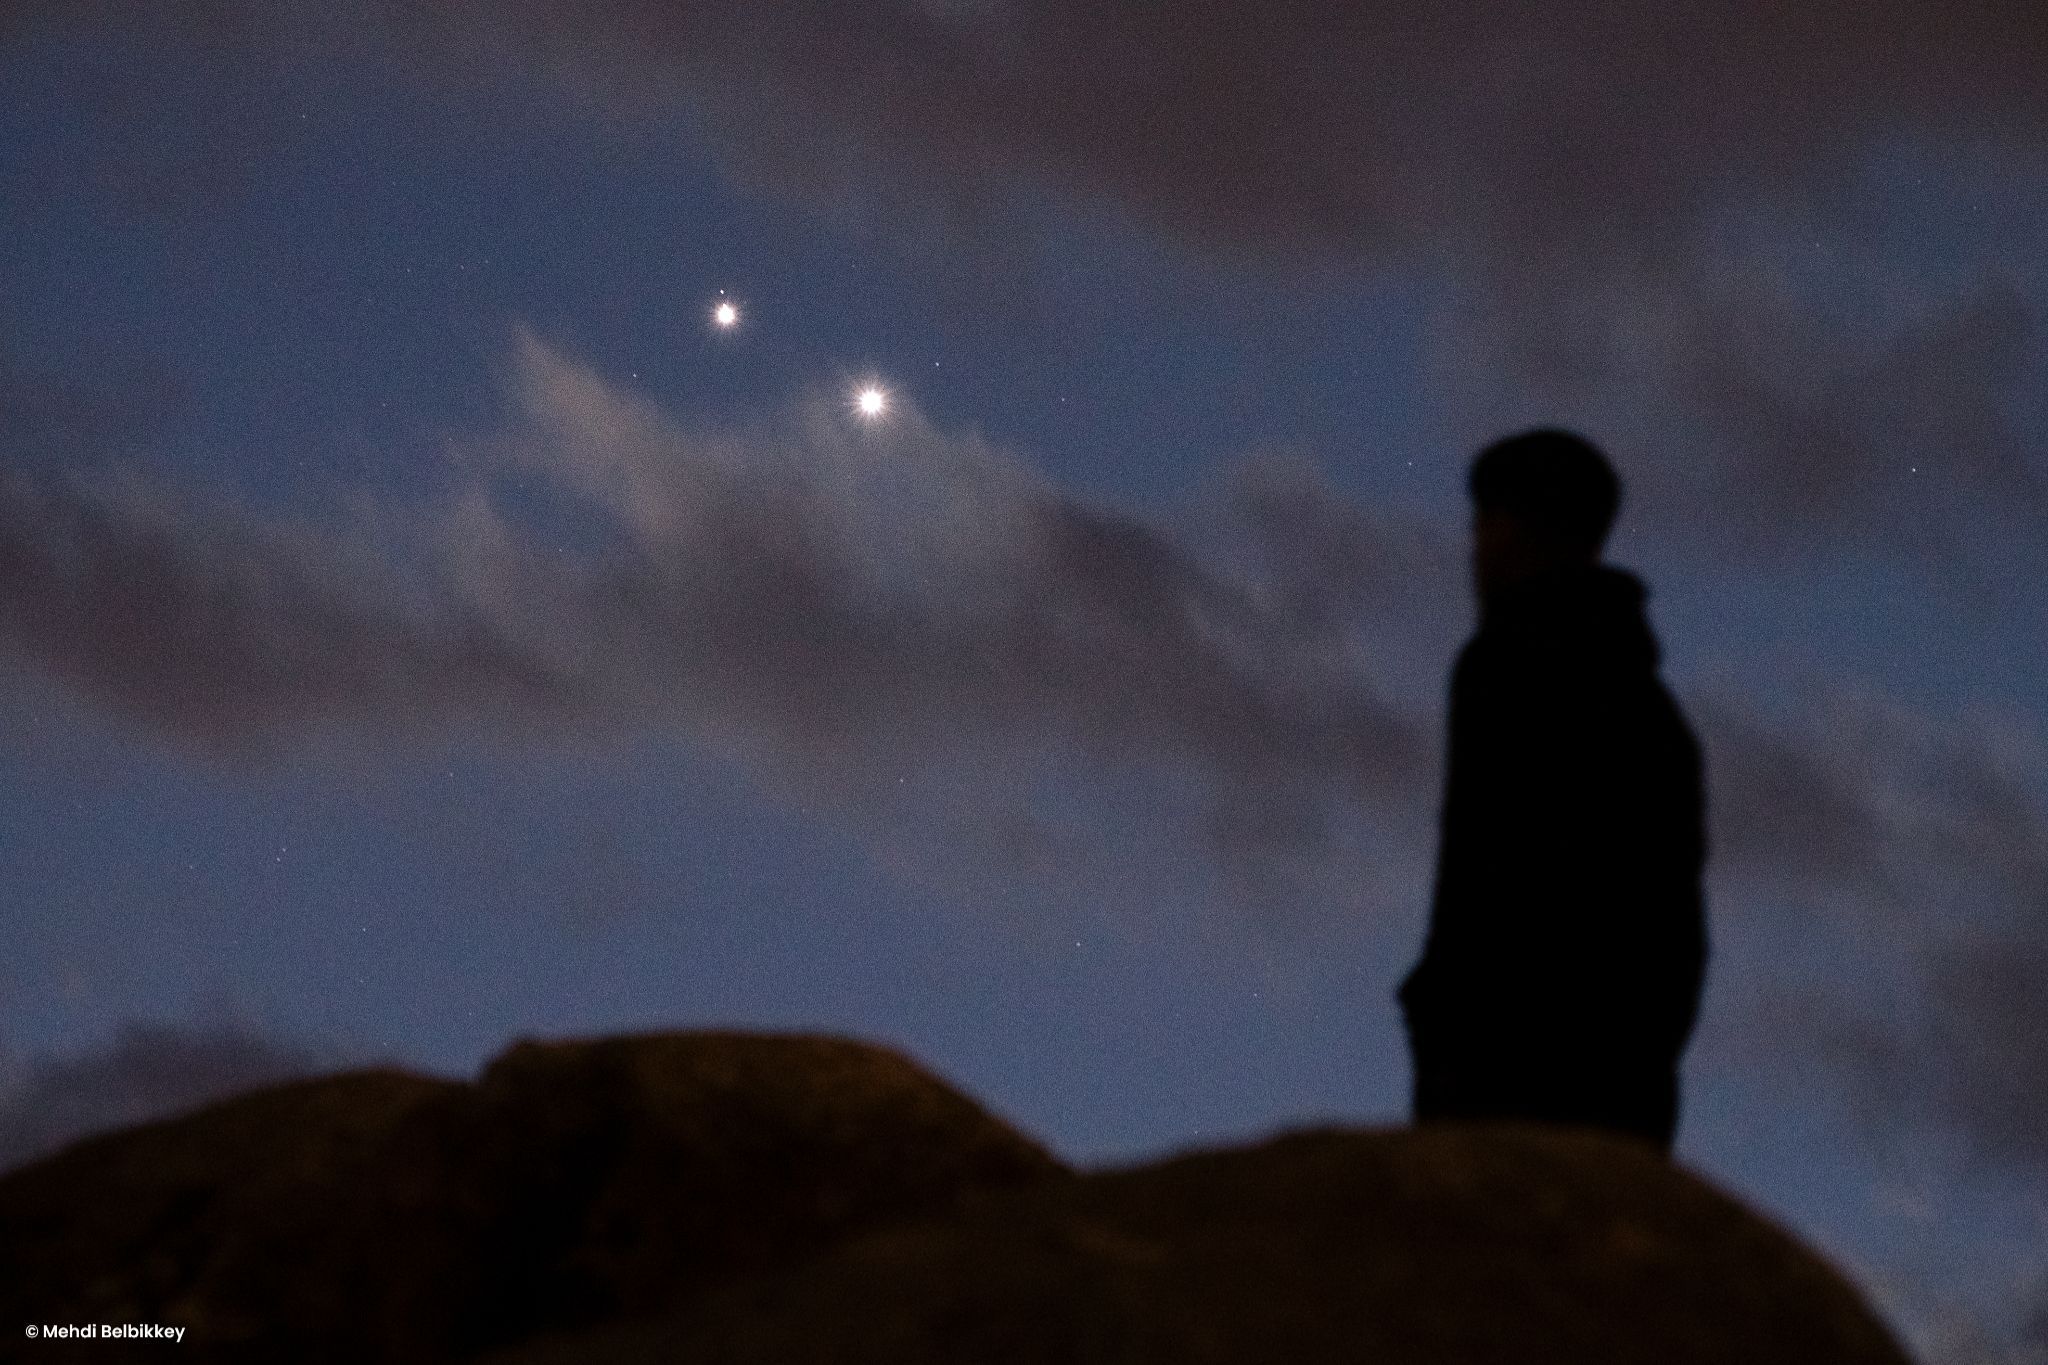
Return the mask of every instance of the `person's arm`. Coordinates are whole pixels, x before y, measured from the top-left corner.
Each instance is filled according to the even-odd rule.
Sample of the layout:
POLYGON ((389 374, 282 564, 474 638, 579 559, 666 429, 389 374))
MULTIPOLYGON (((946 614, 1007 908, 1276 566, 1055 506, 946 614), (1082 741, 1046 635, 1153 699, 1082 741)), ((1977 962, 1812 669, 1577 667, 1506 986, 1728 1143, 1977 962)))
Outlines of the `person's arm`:
POLYGON ((1429 931, 1422 959, 1402 985, 1401 1000, 1413 1021, 1448 1029, 1469 1016, 1480 999, 1496 997, 1506 987, 1501 968, 1505 938, 1512 934, 1526 889, 1517 869, 1520 828, 1514 809, 1519 800, 1518 714, 1498 649, 1476 643, 1465 650, 1453 671, 1449 698, 1444 789, 1429 931))

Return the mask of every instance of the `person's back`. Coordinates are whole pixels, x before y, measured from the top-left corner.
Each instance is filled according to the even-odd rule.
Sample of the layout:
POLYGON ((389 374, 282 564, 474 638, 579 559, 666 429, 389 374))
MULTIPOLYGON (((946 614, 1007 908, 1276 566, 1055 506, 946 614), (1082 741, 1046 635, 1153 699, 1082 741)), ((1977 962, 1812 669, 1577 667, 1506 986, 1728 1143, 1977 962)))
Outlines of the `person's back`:
POLYGON ((1519 1118, 1602 1125, 1670 1146, 1677 1115, 1677 1064, 1696 1015, 1707 952, 1700 876, 1704 855, 1701 770, 1697 744, 1657 674, 1658 648, 1643 615, 1641 583, 1596 561, 1620 491, 1599 453, 1567 433, 1536 432, 1491 446, 1474 465, 1475 571, 1483 619, 1453 670, 1445 795, 1428 948, 1400 991, 1415 1061, 1415 1118, 1519 1118))

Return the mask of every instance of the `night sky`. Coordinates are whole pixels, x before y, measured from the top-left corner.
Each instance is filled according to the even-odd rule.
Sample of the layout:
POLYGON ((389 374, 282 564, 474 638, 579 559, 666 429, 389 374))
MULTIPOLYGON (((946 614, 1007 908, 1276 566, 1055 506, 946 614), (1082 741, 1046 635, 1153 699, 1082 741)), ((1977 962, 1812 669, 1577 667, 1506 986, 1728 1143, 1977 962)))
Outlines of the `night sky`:
POLYGON ((385 1059, 461 1076, 516 1038, 697 1027, 827 1030, 899 1045, 1075 1162, 1130 1161, 1311 1122, 1404 1122, 1409 1068, 1391 991, 1419 948, 1429 891, 1446 669, 1471 624, 1463 472, 1485 440, 1537 424, 1575 427, 1608 450, 1629 488, 1608 556, 1648 579, 1668 679, 1704 738, 1711 788, 1713 960, 1677 1156, 1826 1249, 1932 1362, 2048 1361, 2048 455, 2048 80, 2048 13, 2037 2, 1545 7, 892 0, 886 4, 418 4, 0 4, 0 1160, 258 1079, 385 1059))

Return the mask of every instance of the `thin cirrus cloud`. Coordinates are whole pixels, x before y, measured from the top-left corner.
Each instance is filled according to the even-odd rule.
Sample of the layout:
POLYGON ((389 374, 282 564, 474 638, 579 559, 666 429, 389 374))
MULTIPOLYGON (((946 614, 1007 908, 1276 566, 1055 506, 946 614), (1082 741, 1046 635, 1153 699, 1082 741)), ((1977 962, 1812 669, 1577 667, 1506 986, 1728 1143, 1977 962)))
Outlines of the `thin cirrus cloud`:
MULTIPOLYGON (((1399 266, 1457 282, 1439 339, 1461 371, 1440 387, 1454 408, 1493 376, 1506 408, 1526 413, 1531 396, 1568 411, 1599 411, 1616 440, 1654 450, 1673 493, 1711 497, 1765 544, 1864 531, 1875 544, 1925 523, 1928 497, 2044 501, 2015 401, 2039 372, 2037 277, 2024 260, 1987 260, 1977 277, 1914 294, 1927 263, 1894 258, 1877 269, 1890 301, 1861 311, 1836 299, 1870 283, 1842 270, 1786 269, 1724 229, 1731 210, 1780 222, 1779 238, 1828 239, 1854 259, 1895 257, 1870 235, 1892 210, 1870 199, 1872 160, 1902 146, 1939 146, 2015 185, 2048 185, 2048 95, 2035 75, 2048 64, 2048 17, 2022 0, 1978 6, 1961 22, 1946 5, 1757 4, 1736 0, 1637 13, 1584 2, 1470 19, 1457 10, 1302 0, 1247 12, 1235 4, 924 4, 869 10, 859 24, 818 2, 686 8, 625 0, 564 14, 532 3, 492 8, 488 42, 463 2, 395 21, 414 35, 421 70, 464 68, 509 54, 627 107, 662 97, 686 101, 739 177, 817 205, 878 201, 974 206, 966 221, 1016 228, 1004 206, 1021 187, 1112 209, 1147 230, 1226 261, 1399 266), (1918 486, 1872 476, 1917 458, 1933 468, 1918 486)), ((2021 237, 2048 238, 2038 203, 2022 195, 2002 206, 2021 237)), ((1478 407, 1452 414, 1477 428, 1502 419, 1478 407)))
MULTIPOLYGON (((762 0, 714 7, 620 0, 565 9, 524 0, 357 7, 339 15, 228 0, 169 13, 117 0, 74 0, 17 20, 24 27, 82 19, 203 30, 207 56, 256 47, 380 54, 416 79, 480 100, 584 98, 625 124, 680 106, 738 181, 822 208, 939 209, 967 237, 1032 230, 1019 198, 1098 208, 1219 262, 1402 268, 1452 285, 1437 339, 1454 382, 1434 385, 1461 435, 1480 436, 1507 412, 1601 413, 1603 433, 1653 451, 1672 488, 1738 512, 1753 540, 1802 543, 1859 532, 1881 547, 1927 522, 1929 492, 2042 505, 2041 477, 2013 405, 2040 375, 2038 245, 2048 234, 2048 93, 2048 16, 2029 0, 1994 0, 1961 17, 1933 0, 1874 8, 1833 0, 1779 6, 1732 0, 1641 12, 1584 1, 1473 18, 1456 9, 1296 0, 1246 12, 1239 4, 907 3, 846 12, 817 0, 762 0), (1983 268, 1958 282, 1882 235, 1898 209, 1875 165, 1911 147, 1943 149, 1982 192, 1949 218, 1983 268), (1932 477, 1911 485, 1872 476, 1931 450, 1932 477), (1746 246, 1728 224, 1755 219, 1777 227, 1746 246), (1883 305, 1847 306, 1874 272, 1883 305)), ((1937 180, 1899 194, 1955 194, 1937 180)))
POLYGON ((515 343, 513 421, 468 449, 481 456, 443 506, 387 534, 293 522, 116 479, 0 473, 0 646, 46 675, 173 740, 224 756, 259 756, 351 731, 377 737, 458 733, 542 744, 640 732, 697 741, 781 782, 845 794, 881 768, 998 748, 1072 751, 1098 767, 1175 772, 1209 792, 1201 818, 1218 845, 1315 842, 1322 805, 1383 795, 1409 782, 1424 760, 1415 726, 1368 683, 1329 601, 1270 567, 1258 580, 1226 572, 1139 520, 1077 502, 979 438, 941 433, 908 408, 870 428, 821 400, 778 425, 697 433, 529 335, 515 343), (543 479, 583 518, 580 535, 520 521, 491 490, 508 476, 543 479))
POLYGON ((1757 1035, 1780 1063, 1782 1041, 1797 1038, 1842 1081, 1878 1129, 1946 1132, 1985 1163, 2048 1181, 2048 1010, 2036 986, 2048 964, 2048 765, 2039 732, 2010 719, 1935 717, 1868 693, 1839 687, 1826 690, 1796 715, 1767 718, 1761 708, 1716 702, 1698 708, 1713 777, 1716 879, 1724 891, 1723 916, 1739 905, 1803 907, 1791 920, 1816 931, 1835 956, 1895 985, 1889 990, 1855 992, 1782 980, 1758 983, 1757 1035))

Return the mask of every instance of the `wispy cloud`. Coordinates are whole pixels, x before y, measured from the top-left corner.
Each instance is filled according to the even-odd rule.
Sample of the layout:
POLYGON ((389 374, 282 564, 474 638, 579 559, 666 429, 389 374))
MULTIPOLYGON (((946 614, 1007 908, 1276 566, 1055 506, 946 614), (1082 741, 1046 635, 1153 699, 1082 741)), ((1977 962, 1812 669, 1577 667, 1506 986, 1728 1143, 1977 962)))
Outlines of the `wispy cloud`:
POLYGON ((1856 985, 1785 980, 1769 983, 1757 1025, 1777 1041, 1796 1040, 1855 1090, 1860 1112, 1889 1133, 1945 1133, 1992 1167, 2048 1181, 2048 1004, 2036 986, 2048 969, 2048 770, 2039 733, 2014 717, 1939 717, 1876 696, 1839 691, 1791 714, 1709 708, 1704 719, 1716 780, 1717 869, 1740 902, 1807 906, 1809 926, 1872 978, 1856 985))
POLYGON ((1587 421, 1763 546, 1852 533, 1918 551, 1945 522, 1927 516, 1929 496, 2043 506, 2041 470, 2011 400, 2040 373, 2038 251, 2048 138, 2048 22, 2029 0, 1978 4, 1964 20, 1933 0, 1882 8, 1726 0, 1640 15, 1585 1, 1473 20, 1459 12, 1301 0, 1264 7, 1255 24, 1225 0, 1098 7, 1073 0, 872 6, 856 21, 820 0, 755 0, 715 8, 623 0, 566 9, 524 0, 354 7, 345 16, 231 0, 167 11, 118 0, 70 0, 14 21, 25 28, 79 19, 204 34, 204 52, 352 47, 478 99, 581 97, 626 125, 681 108, 739 181, 819 207, 936 214, 967 238, 1035 231, 1022 200, 1104 211, 1215 260, 1312 269, 1394 268, 1453 286, 1440 337, 1457 382, 1442 386, 1446 420, 1473 439, 1535 410, 1587 421), (1978 280, 1940 284, 1872 313, 1850 305, 1859 270, 1893 273, 1890 293, 1909 295, 1931 270, 1877 231, 1896 206, 1873 196, 1873 166, 1911 146, 1948 149, 2001 216, 1978 280), (1919 483, 1882 476, 1936 451, 1919 483), (1777 226, 1747 236, 1730 222, 1777 226))
POLYGON ((998 755, 1015 755, 1018 773, 1052 751, 1099 772, 1149 773, 1196 794, 1183 814, 1226 861, 1322 846, 1332 809, 1409 788, 1428 750, 1412 721, 1369 682, 1348 624, 1372 581, 1411 551, 1295 471, 1240 490, 1238 561, 1211 560, 1158 528, 1059 492, 1018 459, 971 435, 940 432, 909 408, 866 426, 823 397, 775 424, 697 432, 530 336, 520 337, 511 372, 515 413, 504 429, 467 447, 475 462, 429 513, 388 513, 380 529, 292 522, 224 502, 203 503, 127 479, 0 477, 0 645, 52 677, 177 741, 226 755, 261 755, 348 731, 379 739, 460 733, 543 745, 638 733, 691 741, 850 810, 872 802, 877 780, 948 763, 981 767, 1009 830, 1029 779, 1004 780, 998 755), (1284 483, 1302 506, 1329 504, 1327 547, 1307 564, 1269 522, 1284 483), (515 478, 528 489, 520 500, 497 496, 515 478))

